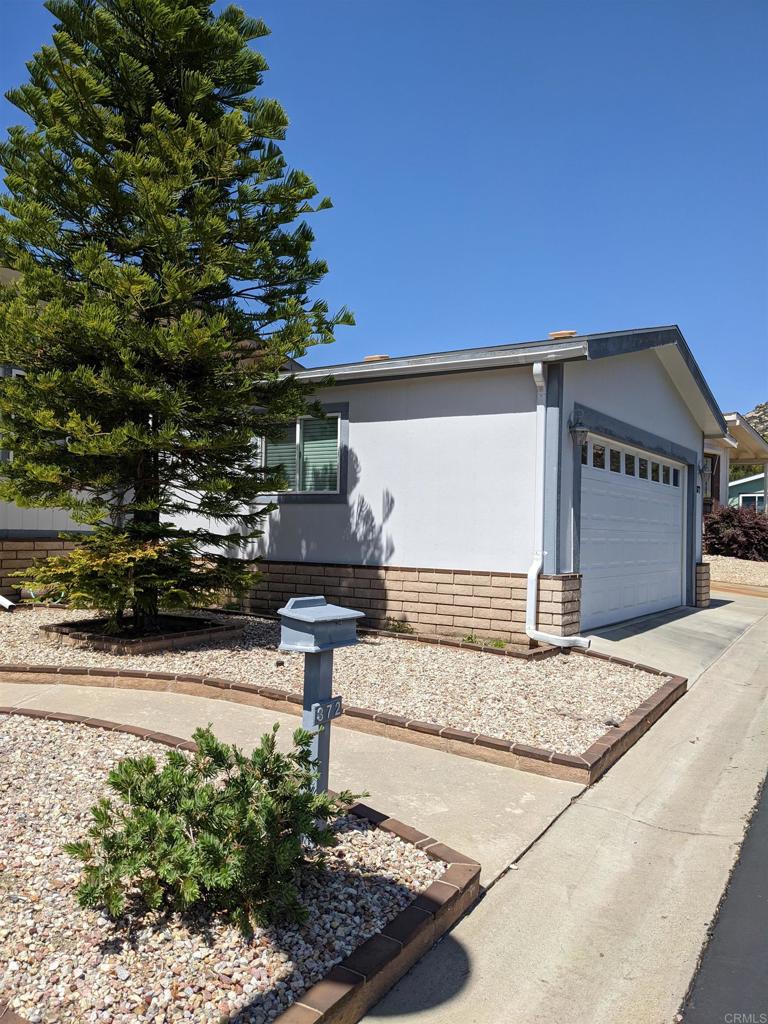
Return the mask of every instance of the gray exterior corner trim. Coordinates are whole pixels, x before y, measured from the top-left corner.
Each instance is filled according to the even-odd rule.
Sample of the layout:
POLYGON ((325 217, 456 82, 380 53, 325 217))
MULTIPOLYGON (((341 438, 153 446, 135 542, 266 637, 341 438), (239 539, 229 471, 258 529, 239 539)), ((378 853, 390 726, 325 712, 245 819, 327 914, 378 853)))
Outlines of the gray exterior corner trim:
POLYGON ((562 415, 563 405, 563 363, 554 363, 549 365, 547 372, 546 393, 544 467, 544 530, 543 573, 556 574, 560 572, 561 500, 562 415))
POLYGON ((263 495, 259 497, 276 502, 277 506, 291 504, 346 504, 348 500, 349 438, 349 402, 327 403, 321 401, 320 405, 324 412, 339 414, 339 490, 335 492, 298 493, 280 492, 273 495, 263 495))
POLYGON ((728 432, 727 424, 716 400, 681 331, 677 324, 655 329, 643 329, 607 335, 597 335, 587 336, 588 359, 596 359, 625 354, 672 345, 678 349, 697 386, 724 435, 728 432))
MULTIPOLYGON (((695 605, 695 581, 697 522, 696 516, 700 454, 694 450, 575 402, 568 429, 578 426, 602 437, 642 449, 685 464, 686 468, 686 500, 685 601, 687 605, 695 605)), ((581 462, 579 448, 573 443, 573 571, 580 571, 581 481, 581 462)))
POLYGON ((572 440, 572 479, 573 483, 572 506, 572 556, 571 571, 577 573, 581 571, 580 562, 581 516, 581 486, 582 468, 580 447, 572 440))

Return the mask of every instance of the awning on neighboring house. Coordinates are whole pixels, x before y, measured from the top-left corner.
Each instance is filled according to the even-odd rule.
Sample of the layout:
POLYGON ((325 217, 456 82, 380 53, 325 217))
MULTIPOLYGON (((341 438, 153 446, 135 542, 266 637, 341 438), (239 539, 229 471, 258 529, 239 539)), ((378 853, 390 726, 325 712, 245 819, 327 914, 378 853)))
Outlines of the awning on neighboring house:
POLYGON ((734 412, 724 414, 729 434, 737 443, 738 447, 731 455, 730 461, 731 465, 744 464, 761 464, 768 463, 768 440, 756 431, 749 422, 742 414, 734 412))

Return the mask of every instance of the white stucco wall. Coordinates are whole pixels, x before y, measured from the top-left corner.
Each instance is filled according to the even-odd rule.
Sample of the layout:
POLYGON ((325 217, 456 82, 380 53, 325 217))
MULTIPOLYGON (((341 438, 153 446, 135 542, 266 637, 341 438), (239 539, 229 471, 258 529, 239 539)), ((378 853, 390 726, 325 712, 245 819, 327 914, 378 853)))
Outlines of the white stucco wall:
POLYGON ((12 503, 0 502, 0 531, 11 532, 18 534, 27 531, 47 532, 65 530, 83 530, 82 525, 75 524, 65 512, 47 508, 22 509, 12 503))
MULTIPOLYGON (((564 363, 561 499, 563 510, 561 529, 561 561, 563 572, 571 568, 572 546, 573 448, 568 426, 575 402, 607 414, 626 423, 696 451, 700 462, 703 454, 703 434, 653 349, 630 354, 590 361, 564 363)), ((697 529, 696 544, 696 558, 701 558, 701 533, 697 529)), ((701 519, 701 496, 696 494, 698 523, 701 519)))
POLYGON ((349 402, 349 499, 347 504, 284 504, 272 516, 259 549, 269 559, 525 572, 532 558, 535 391, 529 367, 335 387, 317 395, 323 402, 349 402))

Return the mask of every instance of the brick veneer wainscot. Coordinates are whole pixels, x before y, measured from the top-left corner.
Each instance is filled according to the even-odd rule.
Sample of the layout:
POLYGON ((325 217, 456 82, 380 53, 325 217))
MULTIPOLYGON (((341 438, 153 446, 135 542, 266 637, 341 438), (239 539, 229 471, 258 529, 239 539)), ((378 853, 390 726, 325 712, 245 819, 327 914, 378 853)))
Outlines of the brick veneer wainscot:
MULTIPOLYGON (((328 599, 366 612, 365 625, 382 628, 388 619, 406 621, 419 632, 453 636, 471 633, 484 637, 493 637, 526 647, 531 645, 525 631, 526 591, 527 581, 525 574, 398 567, 386 567, 266 561, 258 566, 264 578, 243 604, 244 611, 273 613, 289 598, 297 595, 322 594, 328 599)), ((538 625, 541 629, 560 635, 573 635, 579 633, 581 582, 579 573, 542 577, 540 581, 538 625)))
POLYGON ((710 603, 710 565, 707 563, 698 563, 696 567, 696 574, 695 578, 696 586, 696 598, 695 602, 697 607, 708 607, 710 603))
POLYGON ((10 538, 0 538, 0 593, 11 599, 18 599, 20 593, 19 580, 10 575, 15 571, 29 567, 35 561, 51 555, 59 555, 74 548, 74 543, 51 538, 8 537, 10 538))

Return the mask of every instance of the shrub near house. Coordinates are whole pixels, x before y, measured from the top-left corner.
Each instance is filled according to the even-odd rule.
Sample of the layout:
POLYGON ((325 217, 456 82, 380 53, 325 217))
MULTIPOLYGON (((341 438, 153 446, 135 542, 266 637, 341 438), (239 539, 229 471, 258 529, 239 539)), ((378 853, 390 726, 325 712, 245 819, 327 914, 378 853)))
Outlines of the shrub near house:
POLYGON ((751 508, 722 505, 705 517, 705 545, 707 554, 724 556, 755 561, 768 561, 768 516, 751 508))

